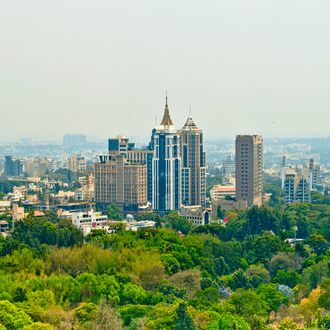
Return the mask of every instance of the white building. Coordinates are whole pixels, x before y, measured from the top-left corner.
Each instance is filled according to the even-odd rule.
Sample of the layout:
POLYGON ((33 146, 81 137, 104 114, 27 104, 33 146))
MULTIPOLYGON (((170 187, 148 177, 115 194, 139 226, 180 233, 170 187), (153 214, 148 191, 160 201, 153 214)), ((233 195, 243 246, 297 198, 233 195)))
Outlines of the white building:
POLYGON ((107 215, 103 215, 99 212, 93 212, 93 209, 92 211, 84 212, 80 212, 72 213, 71 216, 72 223, 77 229, 81 229, 83 231, 84 235, 87 235, 93 229, 103 229, 99 227, 103 225, 107 222, 108 222, 107 215))
POLYGON ((223 174, 230 174, 235 175, 236 168, 235 163, 231 156, 227 156, 227 158, 223 160, 222 165, 223 163, 222 171, 223 169, 223 174))

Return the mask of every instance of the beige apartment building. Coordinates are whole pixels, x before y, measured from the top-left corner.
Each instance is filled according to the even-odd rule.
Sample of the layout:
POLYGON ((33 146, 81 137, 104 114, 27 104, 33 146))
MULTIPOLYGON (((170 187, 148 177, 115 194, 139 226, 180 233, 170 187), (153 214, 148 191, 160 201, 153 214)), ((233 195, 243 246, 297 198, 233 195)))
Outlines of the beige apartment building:
POLYGON ((80 155, 72 154, 68 159, 68 169, 74 172, 81 171, 85 171, 86 169, 86 158, 80 155))
POLYGON ((50 161, 48 159, 44 158, 35 158, 27 161, 24 165, 24 170, 28 175, 30 177, 37 177, 45 174, 48 169, 48 171, 52 170, 52 165, 50 161))
POLYGON ((94 164, 95 176, 95 187, 94 191, 95 197, 94 201, 99 204, 103 204, 101 208, 105 209, 108 204, 115 203, 120 208, 124 215, 129 214, 137 215, 139 211, 139 206, 147 203, 147 166, 136 163, 132 163, 128 162, 125 156, 118 151, 112 151, 110 155, 105 155, 99 156, 98 162, 94 164))
POLYGON ((236 140, 236 200, 240 200, 247 201, 249 206, 254 205, 262 206, 262 193, 263 189, 262 185, 263 155, 263 143, 262 136, 256 135, 237 135, 236 140))
POLYGON ((190 114, 183 128, 177 132, 180 137, 181 174, 181 188, 182 190, 181 195, 187 206, 188 205, 200 205, 205 206, 206 200, 206 175, 205 152, 203 145, 203 131, 197 127, 191 115, 190 114))

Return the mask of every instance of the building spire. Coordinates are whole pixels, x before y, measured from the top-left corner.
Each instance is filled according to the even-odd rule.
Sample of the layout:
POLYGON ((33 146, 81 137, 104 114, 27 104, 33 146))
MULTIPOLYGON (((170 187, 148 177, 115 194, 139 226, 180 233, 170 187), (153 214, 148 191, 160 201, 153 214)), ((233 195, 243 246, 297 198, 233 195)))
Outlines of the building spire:
POLYGON ((169 112, 167 101, 167 91, 166 94, 166 103, 165 107, 164 114, 161 124, 162 125, 166 126, 173 125, 172 121, 170 117, 169 112))

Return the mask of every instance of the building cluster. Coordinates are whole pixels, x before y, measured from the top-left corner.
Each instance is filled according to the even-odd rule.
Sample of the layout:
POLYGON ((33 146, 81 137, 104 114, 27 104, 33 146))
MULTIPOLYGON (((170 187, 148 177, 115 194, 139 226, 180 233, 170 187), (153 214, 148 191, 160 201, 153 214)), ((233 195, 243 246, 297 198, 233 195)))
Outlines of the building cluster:
POLYGON ((140 206, 148 203, 152 204, 153 211, 158 213, 162 216, 172 211, 180 211, 183 202, 187 205, 198 205, 205 209, 206 197, 205 177, 206 173, 205 158, 205 151, 203 147, 203 134, 190 115, 181 130, 176 130, 170 117, 168 105, 166 100, 164 115, 160 125, 153 128, 149 145, 138 150, 134 142, 130 142, 128 137, 123 134, 109 140, 107 155, 100 155, 94 165, 95 185, 95 202, 101 205, 105 208, 107 204, 116 203, 124 214, 139 214, 140 206))

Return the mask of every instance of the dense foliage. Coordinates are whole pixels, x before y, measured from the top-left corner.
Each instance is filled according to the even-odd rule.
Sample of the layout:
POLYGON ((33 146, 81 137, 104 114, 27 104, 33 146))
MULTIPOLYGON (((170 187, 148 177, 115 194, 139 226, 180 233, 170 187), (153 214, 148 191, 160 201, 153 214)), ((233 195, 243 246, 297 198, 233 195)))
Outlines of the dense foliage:
MULTIPOLYGON (((330 319, 330 256, 328 250, 330 238, 330 206, 325 204, 313 205, 305 203, 291 205, 282 210, 265 206, 242 210, 232 210, 224 214, 230 219, 226 227, 217 224, 193 227, 186 219, 182 219, 174 212, 162 218, 157 215, 147 214, 148 219, 156 221, 158 229, 125 230, 125 226, 117 226, 113 235, 109 236, 100 230, 95 230, 83 239, 81 232, 73 227, 70 221, 57 218, 55 212, 46 212, 45 217, 34 217, 32 211, 26 219, 16 222, 14 231, 5 239, 0 236, 0 329, 188 329, 269 329, 273 325, 280 329, 298 329, 302 326, 329 329, 330 319), (293 226, 298 226, 297 239, 304 239, 291 245, 287 239, 294 237, 293 226)), ((117 211, 111 207, 108 211, 117 211)))

